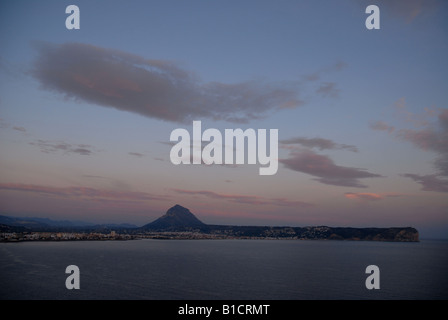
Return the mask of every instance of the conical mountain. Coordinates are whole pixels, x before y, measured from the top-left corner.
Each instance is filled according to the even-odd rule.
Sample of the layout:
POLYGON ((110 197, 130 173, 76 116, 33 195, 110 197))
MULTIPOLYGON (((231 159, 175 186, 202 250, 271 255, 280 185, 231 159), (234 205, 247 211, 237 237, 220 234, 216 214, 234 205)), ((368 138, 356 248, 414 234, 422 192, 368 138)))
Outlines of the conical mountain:
POLYGON ((184 228, 199 227, 206 225, 202 222, 190 212, 190 210, 177 204, 170 208, 164 215, 152 222, 142 227, 143 229, 160 230, 175 230, 184 228))

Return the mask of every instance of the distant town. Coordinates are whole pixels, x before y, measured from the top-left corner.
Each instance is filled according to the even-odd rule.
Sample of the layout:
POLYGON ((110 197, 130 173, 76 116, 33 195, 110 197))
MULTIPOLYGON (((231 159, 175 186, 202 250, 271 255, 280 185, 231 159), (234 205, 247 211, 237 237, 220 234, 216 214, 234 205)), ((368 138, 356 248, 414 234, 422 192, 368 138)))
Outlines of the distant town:
POLYGON ((209 233, 181 231, 171 232, 148 232, 140 234, 122 234, 111 231, 110 233, 86 232, 6 232, 0 233, 0 242, 42 241, 96 241, 127 240, 150 239, 168 240, 173 239, 183 240, 208 239, 275 239, 304 240, 309 238, 299 238, 295 236, 288 237, 284 236, 279 237, 273 236, 253 236, 235 235, 223 233, 209 233))
MULTIPOLYGON (((255 240, 264 239, 306 240, 324 238, 319 236, 315 231, 313 237, 309 234, 305 236, 299 237, 294 233, 289 233, 275 231, 261 235, 249 235, 235 232, 233 228, 225 230, 216 230, 211 233, 205 233, 198 230, 192 231, 150 231, 130 233, 119 233, 115 231, 105 232, 40 232, 36 231, 16 232, 4 232, 0 233, 0 242, 42 241, 97 241, 126 240, 153 239, 165 240, 176 239, 180 240, 211 239, 251 239, 255 240)), ((320 231, 325 227, 314 227, 320 231)))
POLYGON ((100 241, 152 239, 169 240, 230 239, 249 239, 258 240, 262 239, 271 240, 277 239, 290 240, 343 240, 366 241, 392 241, 419 242, 418 233, 414 228, 332 228, 324 226, 316 227, 297 228, 285 227, 253 227, 225 226, 223 230, 217 226, 206 231, 202 230, 181 231, 183 230, 163 231, 139 231, 135 230, 131 233, 119 233, 115 231, 105 232, 41 232, 37 231, 15 232, 0 232, 0 242, 45 241, 100 241))
POLYGON ((130 240, 136 238, 132 235, 118 234, 114 231, 106 234, 94 232, 87 233, 83 232, 76 233, 72 232, 6 232, 0 233, 0 241, 3 242, 33 241, 53 241, 76 240, 130 240))

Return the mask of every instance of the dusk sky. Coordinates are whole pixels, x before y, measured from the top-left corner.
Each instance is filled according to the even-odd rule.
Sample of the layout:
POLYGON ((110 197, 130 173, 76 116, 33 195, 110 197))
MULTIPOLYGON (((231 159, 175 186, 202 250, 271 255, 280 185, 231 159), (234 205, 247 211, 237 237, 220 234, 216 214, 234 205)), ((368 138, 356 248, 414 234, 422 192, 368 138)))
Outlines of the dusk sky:
POLYGON ((416 227, 422 238, 448 238, 448 1, 439 0, 358 0, 273 0, 101 1, 19 1, 5 0, 0 6, 0 214, 18 217, 43 217, 59 220, 79 220, 98 223, 132 223, 139 226, 151 222, 176 203, 188 208, 202 221, 209 224, 295 226, 416 227), (215 128, 224 134, 225 129, 278 129, 278 172, 274 175, 259 175, 260 164, 173 164, 170 160, 170 133, 181 127, 191 132, 194 119, 202 122, 202 129, 215 128), (80 9, 80 29, 67 29, 65 8, 73 3, 80 9), (366 29, 366 6, 376 4, 380 10, 380 29, 366 29))

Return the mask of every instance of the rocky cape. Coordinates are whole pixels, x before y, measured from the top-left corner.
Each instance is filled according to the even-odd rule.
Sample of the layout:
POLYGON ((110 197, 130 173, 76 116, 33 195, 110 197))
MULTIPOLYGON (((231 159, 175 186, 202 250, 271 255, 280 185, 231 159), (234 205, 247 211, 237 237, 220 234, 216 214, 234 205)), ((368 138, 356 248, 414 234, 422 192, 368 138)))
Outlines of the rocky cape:
POLYGON ((418 232, 415 228, 409 227, 367 228, 339 227, 317 226, 298 227, 282 226, 242 226, 220 225, 211 225, 205 224, 198 219, 186 208, 179 205, 175 205, 166 212, 166 214, 152 222, 139 228, 142 232, 149 233, 159 238, 224 238, 291 239, 337 240, 392 241, 419 242, 419 236, 418 232))
POLYGON ((214 225, 205 224, 186 208, 179 205, 174 205, 165 214, 152 222, 140 227, 125 224, 117 225, 92 225, 56 222, 47 219, 38 221, 24 218, 19 219, 0 215, 0 232, 91 232, 108 233, 113 231, 119 234, 133 235, 138 238, 177 239, 224 239, 228 238, 249 239, 290 239, 313 240, 343 240, 419 242, 419 233, 415 228, 409 227, 365 228, 343 227, 313 226, 301 227, 279 226, 248 226, 214 225))

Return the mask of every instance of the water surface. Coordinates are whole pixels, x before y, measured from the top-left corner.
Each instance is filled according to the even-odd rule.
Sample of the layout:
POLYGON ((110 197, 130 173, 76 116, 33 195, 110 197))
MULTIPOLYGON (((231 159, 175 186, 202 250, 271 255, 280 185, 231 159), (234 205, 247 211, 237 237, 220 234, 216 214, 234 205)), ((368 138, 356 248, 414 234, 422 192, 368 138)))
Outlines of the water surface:
POLYGON ((85 241, 0 243, 0 299, 233 299, 273 299, 278 300, 301 299, 448 299, 448 242, 424 240, 418 243, 339 241, 247 240, 134 240, 130 241, 85 241), (380 290, 368 290, 365 285, 367 265, 373 265, 380 267, 380 290), (68 290, 65 286, 67 265, 77 265, 80 270, 80 290, 68 290))

